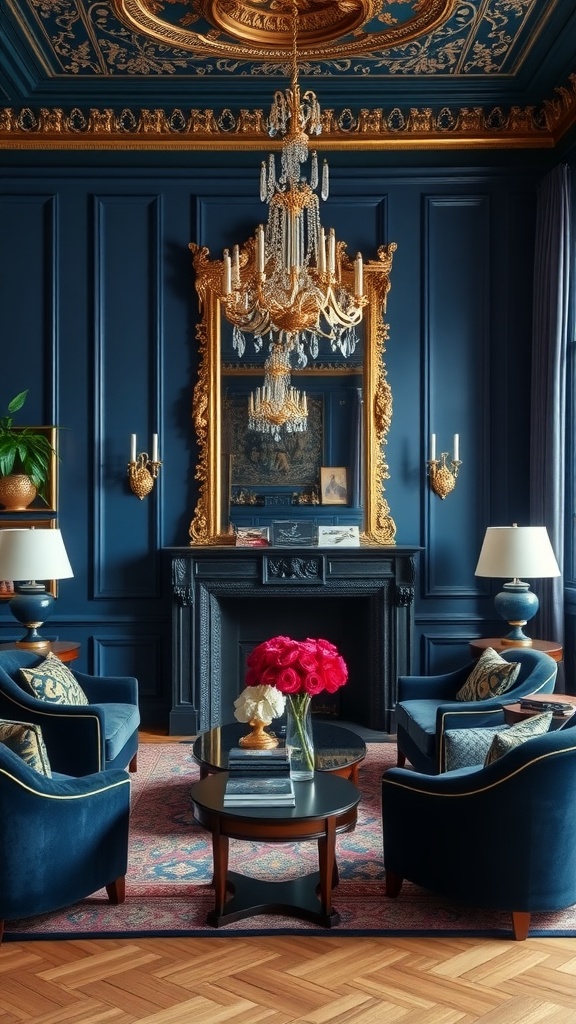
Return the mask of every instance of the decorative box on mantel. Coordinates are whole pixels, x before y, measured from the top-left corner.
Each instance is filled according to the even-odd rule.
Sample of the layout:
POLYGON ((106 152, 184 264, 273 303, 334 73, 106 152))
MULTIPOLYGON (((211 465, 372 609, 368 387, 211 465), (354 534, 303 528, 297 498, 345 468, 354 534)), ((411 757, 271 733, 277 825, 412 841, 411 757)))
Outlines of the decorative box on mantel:
POLYGON ((233 721, 234 700, 244 687, 246 658, 254 646, 279 633, 297 638, 322 637, 335 643, 349 666, 349 681, 334 695, 321 694, 314 699, 318 712, 378 730, 394 731, 394 710, 398 675, 411 672, 414 593, 418 547, 363 546, 349 549, 204 547, 165 548, 170 564, 172 595, 172 706, 169 722, 170 735, 187 735, 233 721))

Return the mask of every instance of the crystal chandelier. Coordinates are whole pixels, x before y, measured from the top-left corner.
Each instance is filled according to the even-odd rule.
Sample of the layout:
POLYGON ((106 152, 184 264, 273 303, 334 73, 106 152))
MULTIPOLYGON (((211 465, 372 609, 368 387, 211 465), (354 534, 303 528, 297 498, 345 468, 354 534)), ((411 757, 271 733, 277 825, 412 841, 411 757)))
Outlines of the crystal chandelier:
POLYGON ((278 423, 293 430, 305 430, 304 397, 290 386, 290 358, 301 368, 318 356, 320 339, 327 339, 333 352, 339 351, 346 359, 353 354, 357 343, 356 328, 362 320, 364 304, 362 255, 358 253, 353 263, 347 256, 345 243, 337 241, 333 228, 326 232, 320 221, 320 198, 327 199, 329 192, 329 171, 325 160, 319 177, 317 154, 311 153, 309 183, 301 171, 309 156, 309 137, 321 134, 320 106, 313 91, 300 92, 298 81, 297 24, 298 18, 297 0, 293 0, 292 67, 290 88, 275 93, 268 121, 269 135, 282 137, 280 173, 277 177, 274 154, 261 164, 260 199, 268 205, 267 225, 259 224, 253 237, 243 246, 224 251, 220 300, 225 317, 233 326, 233 347, 242 358, 246 347, 246 334, 253 335, 256 351, 261 351, 266 337, 272 354, 266 365, 267 381, 250 399, 252 429, 278 432, 278 423), (272 402, 262 396, 274 392, 276 399, 272 402))
POLYGON ((250 395, 248 429, 270 434, 275 441, 279 441, 281 437, 281 429, 285 428, 288 433, 305 431, 307 427, 307 400, 305 392, 301 392, 291 386, 290 367, 290 354, 285 345, 277 342, 271 345, 271 351, 265 363, 264 384, 250 395))

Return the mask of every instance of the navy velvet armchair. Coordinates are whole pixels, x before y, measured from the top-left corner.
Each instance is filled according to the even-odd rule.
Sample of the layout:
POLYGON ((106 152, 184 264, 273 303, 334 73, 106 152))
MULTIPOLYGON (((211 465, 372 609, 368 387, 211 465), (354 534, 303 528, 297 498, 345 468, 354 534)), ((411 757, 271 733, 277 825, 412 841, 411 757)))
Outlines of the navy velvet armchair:
POLYGON ((387 896, 397 896, 405 879, 434 892, 472 906, 511 913, 515 939, 527 938, 531 913, 556 911, 576 904, 576 819, 573 808, 576 789, 576 727, 566 727, 530 739, 486 767, 466 768, 437 775, 423 775, 404 768, 390 768, 382 778, 382 812, 387 896))
POLYGON ((47 777, 36 771, 4 744, 0 743, 0 940, 4 929, 4 922, 38 915, 71 905, 105 886, 111 903, 121 903, 124 899, 124 882, 127 866, 130 799, 130 777, 125 771, 111 770, 79 778, 61 776, 47 777))
POLYGON ((553 692, 557 673, 557 665, 549 655, 529 648, 512 648, 501 655, 506 661, 520 663, 519 673, 512 687, 502 695, 484 700, 458 701, 455 696, 474 667, 474 662, 449 673, 429 677, 400 676, 398 682, 398 699, 396 707, 398 766, 402 767, 407 759, 418 772, 431 773, 443 771, 445 766, 445 731, 504 725, 503 705, 515 702, 530 693, 553 692))
POLYGON ((34 696, 20 679, 19 668, 34 668, 42 661, 41 657, 28 651, 10 650, 0 652, 0 718, 34 723, 40 725, 53 770, 67 775, 81 776, 111 768, 127 768, 135 772, 138 741, 139 712, 137 679, 130 677, 99 677, 73 671, 89 702, 86 706, 49 703, 34 696))

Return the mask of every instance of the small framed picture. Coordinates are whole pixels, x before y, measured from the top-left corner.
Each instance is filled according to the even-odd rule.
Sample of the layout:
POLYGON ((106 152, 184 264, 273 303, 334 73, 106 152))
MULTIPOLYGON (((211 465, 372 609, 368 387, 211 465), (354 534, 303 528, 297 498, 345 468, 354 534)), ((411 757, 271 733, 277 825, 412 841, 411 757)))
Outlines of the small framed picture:
POLYGON ((315 524, 307 522, 287 521, 274 521, 272 524, 272 542, 273 546, 281 547, 316 546, 317 530, 315 524))
POLYGON ((355 525, 351 526, 318 526, 318 546, 358 547, 360 545, 359 534, 359 527, 355 525))
POLYGON ((348 503, 347 471, 345 467, 320 467, 321 499, 322 504, 339 505, 344 505, 348 503))
POLYGON ((236 546, 247 547, 266 547, 270 545, 270 532, 268 527, 238 527, 236 530, 236 546))

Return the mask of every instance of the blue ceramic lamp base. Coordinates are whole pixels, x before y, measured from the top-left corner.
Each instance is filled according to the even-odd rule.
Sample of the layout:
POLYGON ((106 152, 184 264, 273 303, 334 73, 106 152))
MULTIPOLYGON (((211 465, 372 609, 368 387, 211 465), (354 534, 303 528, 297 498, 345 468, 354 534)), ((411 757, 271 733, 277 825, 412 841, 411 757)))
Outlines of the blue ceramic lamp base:
POLYGON ((514 580, 503 585, 503 590, 497 594, 494 600, 495 609, 508 623, 513 628, 501 641, 503 645, 518 646, 532 646, 532 639, 524 633, 522 627, 526 625, 528 621, 534 617, 539 607, 539 601, 537 597, 529 588, 529 584, 519 580, 514 580))
POLYGON ((16 619, 28 630, 21 640, 16 641, 15 646, 37 652, 49 649, 50 641, 41 636, 38 630, 49 617, 53 609, 55 598, 47 592, 44 586, 40 584, 23 585, 17 587, 16 593, 9 603, 10 610, 16 619))

